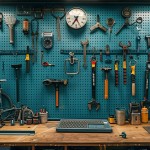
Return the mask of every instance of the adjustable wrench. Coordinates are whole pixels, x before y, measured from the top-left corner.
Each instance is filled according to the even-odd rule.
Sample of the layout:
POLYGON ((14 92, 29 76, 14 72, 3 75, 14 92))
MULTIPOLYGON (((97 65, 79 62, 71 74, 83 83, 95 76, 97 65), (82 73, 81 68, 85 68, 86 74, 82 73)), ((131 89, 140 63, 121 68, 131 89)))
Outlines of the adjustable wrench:
POLYGON ((86 62, 86 48, 89 43, 89 41, 87 40, 83 42, 82 40, 81 43, 82 44, 84 49, 83 50, 83 66, 86 70, 87 65, 86 62))

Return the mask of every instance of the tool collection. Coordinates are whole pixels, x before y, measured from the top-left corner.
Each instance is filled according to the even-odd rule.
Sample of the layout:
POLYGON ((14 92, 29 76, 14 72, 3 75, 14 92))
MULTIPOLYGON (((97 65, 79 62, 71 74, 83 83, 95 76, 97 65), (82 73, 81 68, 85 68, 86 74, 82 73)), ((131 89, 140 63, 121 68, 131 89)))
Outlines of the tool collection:
MULTIPOLYGON (((128 55, 130 54, 139 56, 149 54, 150 42, 150 36, 146 34, 145 38, 147 41, 147 51, 141 49, 142 43, 142 38, 140 34, 136 35, 136 46, 130 42, 129 40, 120 38, 116 48, 112 47, 112 43, 115 38, 119 38, 119 34, 125 32, 124 29, 133 26, 138 25, 143 23, 143 19, 139 17, 130 23, 133 15, 131 8, 125 8, 120 12, 124 19, 124 23, 116 33, 115 28, 118 23, 116 18, 111 16, 106 18, 105 24, 104 22, 104 16, 100 14, 94 14, 96 17, 96 24, 94 25, 88 23, 94 18, 88 19, 89 15, 85 10, 79 7, 73 7, 67 11, 65 7, 59 8, 38 8, 32 9, 23 7, 18 9, 17 16, 25 16, 21 22, 22 24, 21 31, 24 37, 32 42, 26 47, 24 51, 13 50, 5 52, 0 50, 0 55, 15 55, 15 53, 25 55, 25 66, 27 75, 30 76, 31 72, 31 60, 35 65, 33 69, 37 73, 41 73, 43 77, 42 82, 44 86, 41 88, 45 89, 51 85, 55 86, 55 92, 54 96, 56 109, 60 109, 61 97, 59 99, 59 89, 60 85, 68 85, 65 90, 71 86, 75 87, 75 93, 78 87, 73 84, 71 80, 77 80, 77 84, 81 84, 80 86, 85 85, 83 79, 87 79, 88 81, 90 75, 88 73, 89 69, 91 72, 91 76, 89 82, 91 82, 91 92, 85 91, 86 97, 90 92, 91 100, 83 98, 87 105, 87 109, 91 111, 95 108, 94 110, 105 109, 101 106, 106 102, 101 102, 99 98, 96 98, 100 93, 102 89, 98 89, 99 93, 96 93, 96 85, 103 85, 104 93, 100 98, 107 100, 111 98, 110 94, 112 94, 110 83, 114 83, 115 87, 117 90, 123 85, 128 88, 127 82, 128 84, 129 67, 131 72, 131 96, 135 98, 137 93, 136 88, 137 84, 136 82, 137 74, 138 60, 132 58, 128 64, 128 55), (63 32, 64 26, 68 33, 72 31, 78 39, 78 44, 81 50, 79 50, 73 45, 74 50, 71 49, 67 50, 61 50, 60 54, 70 54, 67 58, 63 56, 59 56, 57 49, 67 41, 69 46, 70 42, 64 37, 67 37, 66 32, 63 32), (101 47, 90 50, 89 46, 93 45, 94 33, 99 29, 98 35, 102 35, 107 38, 107 42, 102 42, 106 45, 103 51, 101 47), (47 30, 39 27, 44 24, 46 13, 50 12, 52 20, 56 26, 56 31, 51 31, 51 25, 47 30), (86 26, 90 26, 90 36, 80 37, 79 34, 86 32, 86 26), (59 79, 59 75, 66 75, 68 79, 64 78, 66 79, 59 79), (104 72, 104 82, 96 80, 102 79, 102 72, 104 72), (51 69, 48 74, 42 70, 51 69), (41 59, 39 64, 38 61, 39 54, 40 54, 41 59), (57 51, 54 59, 54 49, 57 51), (55 64, 48 62, 50 61, 56 61, 55 64), (43 55, 50 55, 50 59, 45 56, 43 55), (61 62, 60 66, 57 65, 60 60, 61 62), (56 72, 57 73, 56 78, 53 78, 56 72), (83 78, 82 73, 86 74, 83 78), (66 26, 63 24, 66 20, 66 26), (97 64, 100 66, 97 70, 97 64), (89 54, 91 58, 89 62, 89 54), (122 59, 122 63, 118 62, 122 59), (79 66, 83 63, 82 67, 79 66), (38 53, 39 49, 41 53, 38 53), (27 18, 32 15, 32 17, 27 18), (134 46, 136 47, 134 51, 134 46), (39 47, 40 44, 41 50, 39 47)), ((10 38, 10 43, 15 45, 13 31, 18 18, 11 16, 6 16, 4 19, 9 28, 10 38)), ((145 77, 144 100, 148 100, 149 84, 150 56, 146 64, 145 77)), ((19 95, 19 72, 23 66, 21 63, 11 65, 15 69, 16 77, 16 97, 17 102, 20 102, 19 95)), ((27 124, 31 124, 31 122, 38 123, 38 115, 34 115, 31 111, 29 116, 25 118, 27 124)), ((0 30, 2 27, 3 13, 0 13, 0 30)), ((97 39, 99 40, 98 44, 101 43, 101 39, 97 39)), ((87 89, 86 85, 83 89, 87 89)))

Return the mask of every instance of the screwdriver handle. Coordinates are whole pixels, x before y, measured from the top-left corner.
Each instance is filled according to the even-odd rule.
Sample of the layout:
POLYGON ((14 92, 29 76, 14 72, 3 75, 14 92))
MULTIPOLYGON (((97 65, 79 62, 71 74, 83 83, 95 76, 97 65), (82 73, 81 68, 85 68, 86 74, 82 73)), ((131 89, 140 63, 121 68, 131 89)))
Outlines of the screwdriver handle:
POLYGON ((125 85, 127 82, 127 75, 126 64, 126 60, 124 60, 123 63, 123 81, 125 85))
POLYGON ((118 86, 119 82, 119 78, 118 80, 119 75, 118 70, 115 70, 115 86, 118 86))
POLYGON ((131 65, 131 75, 132 89, 132 96, 135 96, 135 68, 136 68, 134 64, 132 67, 131 65))
POLYGON ((118 67, 118 61, 115 61, 114 67, 115 71, 115 86, 118 86, 119 82, 118 76, 119 78, 118 67))
POLYGON ((105 79, 104 83, 105 81, 104 86, 104 99, 107 100, 108 98, 108 79, 105 79))
POLYGON ((132 96, 135 96, 135 83, 132 83, 132 96))
POLYGON ((59 86, 55 87, 55 97, 56 107, 59 107, 59 87, 57 87, 59 86))

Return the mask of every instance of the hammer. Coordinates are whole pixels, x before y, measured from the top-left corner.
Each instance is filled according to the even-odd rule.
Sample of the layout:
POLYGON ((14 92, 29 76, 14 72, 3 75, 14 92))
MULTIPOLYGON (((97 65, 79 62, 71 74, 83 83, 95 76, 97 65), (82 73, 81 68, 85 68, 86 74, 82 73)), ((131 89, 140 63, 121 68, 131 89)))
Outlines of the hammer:
POLYGON ((43 81, 43 84, 46 86, 52 85, 52 83, 55 87, 55 95, 56 107, 59 107, 59 86, 60 84, 65 85, 67 85, 68 81, 69 80, 61 80, 51 79, 47 79, 43 81))
POLYGON ((19 73, 20 69, 22 66, 22 64, 12 64, 11 67, 15 69, 16 79, 16 97, 18 103, 19 101, 19 73))
POLYGON ((104 88, 104 99, 106 99, 107 101, 108 97, 108 72, 113 69, 109 68, 101 68, 102 71, 105 71, 106 77, 105 75, 104 88))

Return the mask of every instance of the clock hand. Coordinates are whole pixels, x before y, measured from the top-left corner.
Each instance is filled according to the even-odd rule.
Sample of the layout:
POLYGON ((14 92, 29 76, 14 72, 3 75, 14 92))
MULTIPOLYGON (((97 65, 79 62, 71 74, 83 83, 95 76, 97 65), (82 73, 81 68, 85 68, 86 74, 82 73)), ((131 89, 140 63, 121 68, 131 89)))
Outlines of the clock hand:
POLYGON ((75 19, 72 24, 73 25, 77 20, 78 19, 75 19))
POLYGON ((80 27, 82 26, 80 24, 77 18, 77 21, 80 27))

